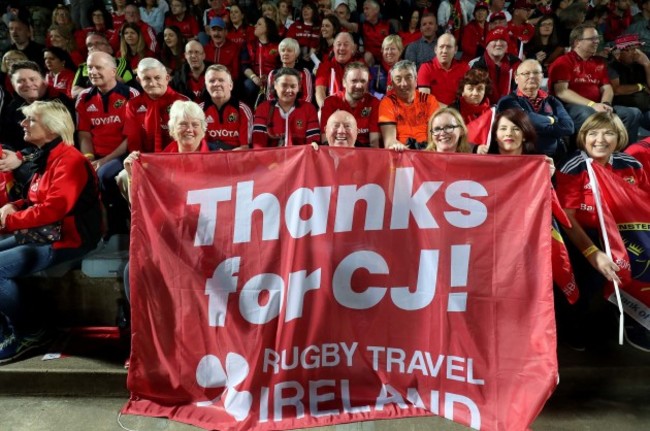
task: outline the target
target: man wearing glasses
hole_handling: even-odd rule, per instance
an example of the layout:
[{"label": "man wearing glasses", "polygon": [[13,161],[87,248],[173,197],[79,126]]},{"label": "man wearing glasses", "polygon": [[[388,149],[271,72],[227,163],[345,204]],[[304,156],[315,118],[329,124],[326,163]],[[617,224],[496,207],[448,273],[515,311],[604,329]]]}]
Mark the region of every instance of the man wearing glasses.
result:
[{"label": "man wearing glasses", "polygon": [[548,87],[558,98],[564,102],[567,110],[574,122],[575,130],[578,131],[586,119],[595,112],[613,111],[620,117],[628,131],[630,143],[638,140],[638,130],[642,115],[640,109],[633,107],[625,107],[620,105],[612,106],[614,92],[607,73],[607,65],[605,59],[595,55],[600,41],[599,33],[593,25],[579,25],[570,32],[571,51],[559,57],[550,65]]},{"label": "man wearing glasses", "polygon": [[537,60],[529,59],[522,62],[516,70],[515,79],[517,89],[499,101],[497,107],[497,112],[501,112],[507,109],[519,109],[525,111],[534,126],[538,137],[537,145],[542,152],[548,156],[559,159],[566,155],[566,149],[562,138],[571,136],[574,132],[574,123],[561,102],[541,89],[543,77],[542,66]]}]

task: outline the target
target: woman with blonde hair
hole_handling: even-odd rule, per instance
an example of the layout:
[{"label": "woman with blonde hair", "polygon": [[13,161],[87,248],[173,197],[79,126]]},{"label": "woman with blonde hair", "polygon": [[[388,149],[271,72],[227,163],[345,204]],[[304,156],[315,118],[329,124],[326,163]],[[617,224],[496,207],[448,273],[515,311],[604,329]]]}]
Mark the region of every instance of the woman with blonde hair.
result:
[{"label": "woman with blonde hair", "polygon": [[467,128],[459,112],[455,108],[446,107],[438,110],[432,115],[428,123],[429,132],[428,133],[428,144],[425,150],[443,153],[472,153],[472,148],[468,141],[468,133]]},{"label": "woman with blonde hair", "polygon": [[390,74],[390,70],[394,64],[401,60],[404,49],[401,37],[397,35],[389,35],[384,38],[381,48],[381,58],[379,62],[370,68],[371,78],[369,89],[370,93],[381,99],[381,98],[392,90],[392,84]]},{"label": "woman with blonde hair", "polygon": [[[572,345],[584,349],[584,340],[589,326],[586,318],[595,298],[602,297],[603,289],[607,281],[621,283],[617,273],[621,267],[604,251],[606,247],[602,243],[595,196],[588,173],[588,164],[603,166],[613,176],[620,177],[619,184],[627,188],[629,193],[635,194],[639,188],[647,187],[647,178],[641,163],[622,151],[628,144],[628,133],[622,121],[616,114],[609,112],[597,112],[586,119],[577,134],[576,143],[579,151],[565,162],[556,175],[557,184],[556,189],[559,201],[571,223],[571,228],[563,228],[569,241],[566,241],[577,284],[580,290],[580,297],[567,314],[567,334]],[[645,328],[633,324],[632,319],[626,319],[626,339],[634,346],[646,352],[650,351],[650,336]],[[604,207],[620,206],[618,193],[601,194],[602,203]]]},{"label": "woman with blonde hair", "polygon": [[25,140],[39,149],[38,156],[32,160],[34,174],[29,185],[26,199],[10,202],[0,208],[0,234],[14,234],[0,241],[0,310],[0,364],[12,361],[47,342],[46,324],[42,320],[42,313],[37,313],[28,302],[29,296],[22,292],[15,279],[37,272],[66,261],[79,259],[96,247],[101,237],[101,209],[96,175],[90,163],[74,146],[74,123],[67,108],[58,101],[36,101],[21,108],[25,118],[21,123]]}]

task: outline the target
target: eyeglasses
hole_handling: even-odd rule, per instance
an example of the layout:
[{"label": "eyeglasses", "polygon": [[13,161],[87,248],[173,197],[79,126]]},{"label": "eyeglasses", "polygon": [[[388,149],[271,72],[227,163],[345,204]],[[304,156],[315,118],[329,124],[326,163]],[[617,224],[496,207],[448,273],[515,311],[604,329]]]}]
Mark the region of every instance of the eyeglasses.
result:
[{"label": "eyeglasses", "polygon": [[517,74],[526,78],[529,78],[530,76],[537,77],[541,76],[543,73],[540,71],[530,71],[526,72],[519,73]]},{"label": "eyeglasses", "polygon": [[598,42],[600,41],[600,37],[598,36],[594,36],[596,37],[586,38],[580,38],[580,40],[582,40],[594,42]]},{"label": "eyeglasses", "polygon": [[448,134],[453,132],[456,128],[460,128],[462,126],[456,125],[446,125],[448,126],[440,127],[436,127],[430,130],[430,131],[434,136],[442,134],[443,132]]}]

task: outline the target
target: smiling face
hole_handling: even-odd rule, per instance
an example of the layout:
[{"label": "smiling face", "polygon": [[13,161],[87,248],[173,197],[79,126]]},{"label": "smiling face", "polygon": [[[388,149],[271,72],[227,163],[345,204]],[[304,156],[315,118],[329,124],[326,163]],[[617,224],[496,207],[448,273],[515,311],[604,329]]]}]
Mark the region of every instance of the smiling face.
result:
[{"label": "smiling face", "polygon": [[496,39],[498,40],[494,40],[487,44],[486,50],[489,56],[493,59],[499,61],[504,57],[507,51],[508,44],[506,40],[500,39]]},{"label": "smiling face", "polygon": [[334,35],[334,27],[330,21],[329,19],[323,19],[322,23],[321,24],[321,34],[323,38],[327,39],[331,39]]},{"label": "smiling face", "polygon": [[228,101],[231,97],[233,86],[233,81],[228,73],[221,71],[209,70],[205,76],[206,89],[214,101]]},{"label": "smiling face", "polygon": [[178,143],[179,148],[179,152],[192,152],[198,149],[205,134],[201,120],[194,118],[185,117],[180,119],[170,130],[170,134],[174,140]]},{"label": "smiling face", "polygon": [[45,92],[47,85],[39,72],[29,69],[19,69],[12,74],[11,81],[15,90],[18,95],[29,103],[39,99]]},{"label": "smiling face", "polygon": [[137,72],[137,78],[144,90],[151,99],[156,99],[164,95],[167,89],[170,78],[165,68],[160,69],[154,68]]},{"label": "smiling face", "polygon": [[343,84],[346,94],[346,98],[357,101],[362,99],[368,90],[369,78],[369,71],[362,69],[351,69],[344,75]]},{"label": "smiling face", "polygon": [[295,76],[291,75],[283,75],[276,79],[275,78],[274,87],[278,101],[283,104],[291,105],[295,102],[297,95],[299,91],[300,85],[299,79]]},{"label": "smiling face", "polygon": [[92,85],[98,87],[103,92],[112,89],[116,84],[116,71],[115,62],[109,54],[96,52],[98,53],[91,53],[88,57],[87,65],[89,78]]},{"label": "smiling face", "polygon": [[330,116],[327,122],[325,131],[327,142],[330,146],[354,147],[358,132],[356,120],[353,115],[348,112],[339,110]]},{"label": "smiling face", "polygon": [[460,138],[463,132],[461,127],[454,116],[448,113],[441,113],[434,118],[430,125],[430,132],[436,147],[436,152],[449,153],[453,153],[457,151]]},{"label": "smiling face", "polygon": [[503,116],[497,125],[497,131],[496,136],[500,154],[513,155],[521,155],[523,152],[523,132],[521,128]]},{"label": "smiling face", "polygon": [[384,60],[387,64],[391,65],[395,63],[400,59],[401,52],[394,43],[390,43],[382,47],[382,56]]},{"label": "smiling face", "polygon": [[334,56],[337,62],[344,64],[350,61],[350,60],[356,51],[356,46],[353,40],[351,35],[348,33],[339,33],[336,37],[334,42],[333,47]]},{"label": "smiling face", "polygon": [[599,163],[604,164],[608,162],[612,154],[616,149],[619,138],[617,132],[610,128],[604,127],[602,128],[594,129],[587,131],[584,140],[585,146],[585,150],[590,157]]}]

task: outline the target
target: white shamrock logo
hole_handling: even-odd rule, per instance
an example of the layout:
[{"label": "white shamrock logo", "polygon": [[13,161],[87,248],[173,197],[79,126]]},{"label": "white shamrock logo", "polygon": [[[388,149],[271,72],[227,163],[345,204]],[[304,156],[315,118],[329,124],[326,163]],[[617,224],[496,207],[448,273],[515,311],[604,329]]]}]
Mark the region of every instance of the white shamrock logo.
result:
[{"label": "white shamrock logo", "polygon": [[204,388],[212,388],[225,387],[224,392],[211,401],[196,402],[198,407],[205,407],[210,406],[219,401],[225,392],[224,405],[226,412],[232,416],[238,421],[244,420],[249,414],[252,404],[253,398],[251,393],[247,391],[240,392],[235,389],[247,376],[249,372],[249,366],[244,357],[236,353],[229,352],[226,357],[226,368],[224,369],[219,358],[213,355],[207,355],[202,358],[197,366],[196,375],[197,383]]}]

